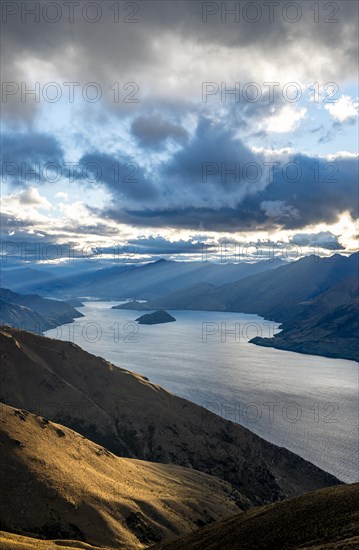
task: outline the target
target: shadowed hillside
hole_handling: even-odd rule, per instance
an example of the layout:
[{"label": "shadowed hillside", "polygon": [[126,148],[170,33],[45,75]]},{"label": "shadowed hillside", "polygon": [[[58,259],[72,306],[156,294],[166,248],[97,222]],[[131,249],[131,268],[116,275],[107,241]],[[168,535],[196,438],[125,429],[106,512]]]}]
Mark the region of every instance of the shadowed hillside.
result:
[{"label": "shadowed hillside", "polygon": [[359,548],[359,484],[350,485],[321,490],[284,502],[254,509],[230,519],[215,523],[185,537],[167,544],[155,547],[159,550],[268,550],[272,549],[281,550],[307,549],[316,550],[334,550],[355,549]]},{"label": "shadowed hillside", "polygon": [[84,316],[81,313],[68,303],[63,301],[44,298],[37,294],[19,294],[6,288],[0,288],[0,323],[9,325],[39,333],[63,324],[72,322],[76,318]]},{"label": "shadowed hillside", "polygon": [[311,300],[304,301],[297,306],[297,318],[284,324],[280,333],[271,338],[264,338],[256,337],[250,341],[263,346],[272,346],[276,348],[331,357],[337,357],[359,361],[359,344],[358,340],[359,328],[359,290],[357,278],[351,277],[345,279]]}]

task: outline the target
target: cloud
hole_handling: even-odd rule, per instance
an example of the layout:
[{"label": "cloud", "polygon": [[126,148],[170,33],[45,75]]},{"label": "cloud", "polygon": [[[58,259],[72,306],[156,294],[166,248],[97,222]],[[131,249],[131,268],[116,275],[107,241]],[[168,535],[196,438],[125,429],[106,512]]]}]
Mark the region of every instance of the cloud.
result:
[{"label": "cloud", "polygon": [[27,206],[35,206],[46,209],[51,209],[53,208],[50,202],[46,198],[41,196],[37,188],[31,187],[27,189],[20,192],[17,196],[20,205]]},{"label": "cloud", "polygon": [[137,139],[140,146],[143,147],[156,148],[167,139],[172,139],[181,142],[188,140],[188,132],[181,126],[165,120],[159,115],[150,117],[142,116],[138,117],[132,122],[131,129],[132,133]]},{"label": "cloud", "polygon": [[203,240],[200,236],[196,236],[189,240],[170,240],[159,235],[151,235],[151,236],[134,239],[129,240],[129,244],[134,246],[138,254],[162,254],[166,255],[181,254],[196,254],[203,253],[204,245]]},{"label": "cloud", "polygon": [[[2,30],[7,47],[3,54],[3,81],[18,84],[25,83],[30,89],[37,81],[43,86],[50,82],[79,82],[78,97],[82,97],[82,87],[89,82],[97,82],[104,92],[102,100],[113,113],[133,112],[133,105],[125,102],[123,86],[128,82],[135,82],[139,87],[141,101],[150,96],[158,101],[168,100],[201,102],[201,84],[206,81],[225,82],[229,84],[234,81],[263,83],[267,81],[287,83],[293,81],[311,83],[346,79],[356,70],[357,20],[357,5],[350,0],[340,0],[339,23],[316,23],[306,0],[296,1],[302,15],[296,23],[288,23],[282,2],[276,6],[274,21],[269,23],[269,8],[261,5],[261,17],[255,24],[243,15],[238,23],[232,15],[222,21],[220,3],[215,3],[219,9],[215,15],[203,19],[203,3],[187,0],[166,2],[155,0],[138,1],[138,23],[124,23],[125,15],[130,17],[133,6],[129,2],[119,14],[119,21],[115,23],[113,3],[105,0],[101,4],[101,18],[94,24],[85,19],[82,5],[74,5],[74,22],[69,24],[69,8],[61,4],[61,18],[56,24],[46,20],[40,11],[39,21],[32,15],[21,21],[24,2],[15,0],[16,14],[8,16]],[[25,102],[20,101],[20,91],[9,97],[3,106],[5,114],[10,122],[19,110],[28,122],[32,115],[38,116],[44,101],[41,88],[39,105],[28,96]],[[116,102],[110,87],[115,82],[119,83],[120,98]],[[319,2],[321,19],[326,15],[325,2]],[[303,52],[310,52],[310,62],[303,56]],[[239,9],[244,10],[244,4],[239,3]],[[68,96],[63,88],[63,99]]]},{"label": "cloud", "polygon": [[[7,212],[8,230],[39,231],[64,238],[91,235],[113,236],[125,223],[141,232],[143,228],[165,232],[164,228],[202,232],[301,231],[316,224],[333,224],[343,212],[352,217],[357,214],[357,159],[350,154],[333,153],[331,158],[318,158],[315,151],[307,155],[297,152],[304,145],[310,152],[316,138],[323,144],[317,151],[335,152],[333,140],[339,137],[341,149],[353,147],[347,135],[358,105],[349,95],[342,95],[337,104],[327,104],[326,108],[333,120],[327,130],[315,119],[312,127],[319,127],[317,135],[309,133],[307,121],[324,109],[309,102],[308,95],[303,91],[302,103],[288,103],[282,92],[284,83],[296,82],[304,89],[314,83],[337,82],[349,87],[357,69],[357,7],[353,1],[340,1],[339,23],[325,23],[323,19],[329,10],[326,2],[319,2],[321,23],[314,23],[314,11],[306,0],[297,0],[302,16],[296,23],[289,23],[283,15],[284,3],[274,3],[275,22],[268,24],[268,7],[261,3],[262,17],[254,24],[243,16],[246,3],[234,3],[243,14],[237,23],[232,13],[224,22],[221,12],[223,3],[217,1],[218,12],[203,19],[203,3],[188,1],[138,1],[138,23],[125,24],[123,19],[134,6],[119,10],[120,21],[114,23],[113,1],[101,1],[102,18],[94,25],[83,16],[82,6],[74,5],[75,21],[67,22],[68,8],[62,5],[62,19],[57,23],[46,22],[41,14],[38,24],[32,14],[21,23],[21,11],[26,3],[14,0],[18,13],[9,17],[3,29],[7,47],[3,54],[3,80],[13,82],[20,88],[4,102],[5,128],[2,144],[6,183],[17,190],[31,188]],[[80,168],[75,170],[75,181],[49,186],[41,168],[50,163],[65,166],[65,159],[77,160],[86,167],[87,179]],[[59,103],[44,101],[45,85],[51,81],[60,83],[63,95]],[[89,82],[96,82],[103,92],[98,104],[83,100],[84,86]],[[257,82],[263,97],[255,103],[242,98],[247,82]],[[221,97],[221,82],[229,89],[239,81],[242,93],[238,101]],[[205,103],[202,97],[202,84],[214,81],[219,91]],[[274,103],[269,103],[263,82],[280,82]],[[56,199],[50,216],[38,211],[45,194]],[[39,103],[30,95],[22,102],[21,83],[32,89],[39,82]],[[77,82],[74,103],[69,103],[65,82]],[[137,104],[125,101],[132,89],[125,86],[129,82],[135,83]],[[283,174],[283,165],[290,162],[298,167],[302,175],[293,179],[294,168]],[[138,245],[158,250],[163,246],[153,238]],[[270,179],[265,165],[267,161],[278,162]],[[32,226],[28,211],[34,208]],[[16,120],[23,130],[15,133]],[[255,177],[256,165],[263,172]],[[72,184],[82,194],[72,193]]]},{"label": "cloud", "polygon": [[356,118],[358,114],[359,106],[359,102],[353,100],[350,96],[346,95],[342,95],[336,103],[330,103],[325,105],[325,108],[336,121],[342,123],[350,119]]},{"label": "cloud", "polygon": [[338,242],[338,237],[329,231],[322,231],[318,233],[300,233],[293,235],[289,241],[290,244],[294,244],[300,246],[313,247],[317,247],[330,250],[342,250],[345,248]]},{"label": "cloud", "polygon": [[268,218],[278,219],[291,218],[299,218],[299,212],[294,207],[289,205],[284,202],[286,201],[278,200],[273,201],[271,200],[267,200],[260,203],[260,207],[265,213]]},{"label": "cloud", "polygon": [[11,183],[16,186],[25,187],[31,182],[35,182],[40,183],[51,177],[53,166],[60,167],[64,165],[64,153],[60,145],[54,136],[36,132],[25,132],[23,133],[3,133],[2,138],[2,150],[1,154],[2,174],[2,181]]},{"label": "cloud", "polygon": [[286,105],[278,112],[274,110],[273,114],[264,121],[264,126],[268,132],[279,133],[285,133],[292,132],[298,128],[302,119],[306,117],[307,112],[307,108],[296,108],[292,106]]},{"label": "cloud", "polygon": [[[137,202],[116,199],[116,189],[112,205],[105,210],[104,215],[119,222],[139,227],[170,227],[204,231],[277,230],[282,229],[291,230],[321,223],[334,224],[340,214],[348,211],[353,219],[358,215],[357,193],[358,163],[354,155],[337,155],[330,165],[327,159],[298,154],[285,150],[271,158],[273,171],[271,176],[270,168],[264,164],[268,159],[267,152],[251,150],[240,140],[235,138],[234,132],[206,119],[201,119],[192,139],[151,175],[151,184],[158,192],[148,201],[142,201],[142,206]],[[243,172],[243,168],[253,165],[262,169],[262,175],[255,182],[250,170]]]},{"label": "cloud", "polygon": [[57,192],[55,196],[55,198],[62,199],[66,201],[69,199],[69,195],[67,193],[63,192]]}]

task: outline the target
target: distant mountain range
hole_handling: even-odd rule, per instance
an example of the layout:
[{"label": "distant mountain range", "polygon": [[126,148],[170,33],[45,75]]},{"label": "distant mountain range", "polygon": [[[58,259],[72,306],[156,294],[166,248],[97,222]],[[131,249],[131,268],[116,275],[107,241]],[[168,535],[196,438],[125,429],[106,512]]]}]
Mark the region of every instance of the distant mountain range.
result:
[{"label": "distant mountain range", "polygon": [[322,258],[312,255],[280,267],[250,276],[238,281],[220,286],[206,283],[199,283],[148,301],[144,304],[130,302],[117,307],[121,309],[158,309],[175,310],[180,309],[225,311],[257,314],[267,319],[282,323],[282,332],[271,339],[257,337],[251,341],[257,344],[306,353],[357,360],[359,358],[357,337],[358,333],[358,252],[348,257],[337,255],[327,258]]},{"label": "distant mountain range", "polygon": [[250,275],[273,269],[286,263],[278,257],[271,260],[265,260],[254,263],[223,263],[217,264],[210,262],[181,262],[161,260],[144,264],[128,264],[106,268],[96,269],[89,266],[88,270],[72,275],[71,271],[66,275],[56,276],[56,267],[52,273],[31,268],[26,268],[10,270],[1,270],[2,285],[18,292],[28,293],[32,292],[63,297],[93,296],[97,298],[113,300],[120,300],[129,298],[144,299],[161,296],[165,293],[176,291],[197,283],[205,283],[212,284],[217,286],[240,280]]},{"label": "distant mountain range", "polygon": [[212,286],[205,282],[182,289],[180,293],[163,293],[160,299],[150,301],[148,305],[154,307],[160,306],[167,309],[187,309],[227,311],[258,314],[268,319],[283,322],[296,318],[302,303],[312,299],[347,278],[354,277],[358,270],[358,254],[354,254],[349,257],[336,255],[326,259],[311,255],[277,268],[252,275],[237,281],[219,286]]},{"label": "distant mountain range", "polygon": [[36,294],[26,295],[17,293],[5,288],[0,288],[0,323],[27,330],[40,333],[51,328],[67,323],[71,322],[76,318],[84,316],[69,303],[57,300],[46,299]]},{"label": "distant mountain range", "polygon": [[[23,326],[31,330],[40,323],[48,328],[67,322],[80,315],[70,304],[77,306],[76,296],[90,296],[96,299],[113,300],[134,299],[113,308],[143,311],[180,309],[253,313],[282,324],[282,332],[271,339],[255,338],[252,343],[300,352],[357,360],[359,355],[357,342],[358,288],[358,252],[348,257],[337,254],[327,258],[311,255],[289,263],[279,259],[254,263],[218,264],[207,262],[177,262],[162,260],[142,265],[130,264],[101,269],[90,269],[88,273],[78,273],[61,277],[29,268],[2,271],[2,278],[12,290],[39,288],[50,295],[69,299],[69,303],[57,302],[56,309],[48,302],[44,313],[41,296],[9,299],[2,294],[0,308],[0,320],[15,326]],[[41,315],[46,319],[42,320],[37,315]]]}]

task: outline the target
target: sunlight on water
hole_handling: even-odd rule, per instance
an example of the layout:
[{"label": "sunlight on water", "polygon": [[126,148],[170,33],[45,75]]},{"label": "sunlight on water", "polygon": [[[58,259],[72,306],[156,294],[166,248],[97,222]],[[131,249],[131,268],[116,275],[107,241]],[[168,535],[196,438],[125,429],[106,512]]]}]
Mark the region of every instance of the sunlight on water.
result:
[{"label": "sunlight on water", "polygon": [[358,365],[351,361],[300,354],[256,346],[247,342],[256,335],[271,336],[278,326],[255,315],[231,313],[191,311],[170,311],[178,322],[160,325],[137,325],[135,320],[142,312],[110,309],[120,302],[86,302],[84,307],[79,309],[85,316],[72,323],[47,332],[47,336],[73,341],[89,352],[102,356],[119,366],[145,375],[153,382],[230,420],[240,423],[271,442],[286,447],[347,482],[358,481],[357,411],[358,397]]}]

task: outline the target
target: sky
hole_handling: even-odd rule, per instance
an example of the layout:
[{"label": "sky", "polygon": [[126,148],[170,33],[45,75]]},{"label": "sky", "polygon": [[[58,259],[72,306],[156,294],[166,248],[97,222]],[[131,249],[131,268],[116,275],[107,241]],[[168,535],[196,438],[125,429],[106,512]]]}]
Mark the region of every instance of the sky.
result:
[{"label": "sky", "polygon": [[223,261],[223,256],[247,261],[275,255],[295,257],[314,252],[325,255],[338,251],[347,255],[357,249],[358,219],[358,1],[333,2],[216,2],[186,1],[87,2],[37,1],[2,1],[2,182],[1,233],[5,258],[21,250],[41,250],[40,261],[66,261],[70,247],[76,258],[95,256],[112,262],[122,256],[145,260],[160,258],[195,260],[210,250],[212,261]]}]

